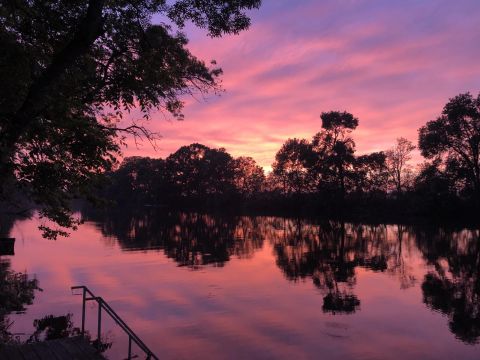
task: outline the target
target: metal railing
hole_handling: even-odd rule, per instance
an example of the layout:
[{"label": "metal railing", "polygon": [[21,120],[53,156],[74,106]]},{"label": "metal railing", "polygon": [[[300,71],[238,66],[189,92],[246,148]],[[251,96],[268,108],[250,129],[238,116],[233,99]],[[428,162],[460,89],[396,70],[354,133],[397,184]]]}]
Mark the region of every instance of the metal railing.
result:
[{"label": "metal railing", "polygon": [[101,335],[102,313],[102,309],[119,325],[128,336],[128,359],[132,359],[132,341],[136,343],[139,348],[145,353],[147,359],[159,360],[158,358],[143,342],[118,315],[102,297],[97,297],[85,286],[72,286],[71,291],[75,290],[82,289],[82,314],[81,333],[83,337],[85,333],[86,305],[86,301],[96,301],[98,305],[97,332],[97,344],[99,349],[101,345]]}]

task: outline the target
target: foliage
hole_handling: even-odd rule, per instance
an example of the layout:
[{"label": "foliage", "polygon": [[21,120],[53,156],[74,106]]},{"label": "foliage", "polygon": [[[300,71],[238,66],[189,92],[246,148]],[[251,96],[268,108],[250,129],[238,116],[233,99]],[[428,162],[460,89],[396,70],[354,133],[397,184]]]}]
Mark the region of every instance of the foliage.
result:
[{"label": "foliage", "polygon": [[195,143],[188,146],[183,146],[174,153],[169,156],[166,160],[175,193],[182,197],[195,196],[201,196],[219,194],[227,194],[233,190],[233,185],[232,181],[234,172],[232,157],[223,148],[217,149],[212,149],[200,144]]},{"label": "foliage", "polygon": [[[180,199],[189,199],[197,203],[207,204],[209,199],[227,201],[229,208],[234,203],[237,208],[252,208],[264,211],[279,210],[312,212],[332,215],[351,214],[366,216],[374,214],[384,216],[445,216],[449,214],[473,216],[472,190],[468,185],[468,170],[456,156],[436,156],[418,167],[418,173],[415,173],[411,164],[414,146],[408,139],[398,138],[395,145],[388,150],[357,155],[352,133],[359,123],[358,119],[346,112],[331,111],[322,113],[322,129],[310,140],[294,138],[286,140],[277,153],[270,173],[266,175],[253,159],[248,157],[233,158],[223,149],[212,149],[200,144],[193,144],[182,147],[166,159],[128,158],[111,176],[113,183],[119,185],[113,192],[138,204],[181,204]],[[421,135],[427,130],[421,130]]]},{"label": "foliage", "polygon": [[388,180],[388,170],[386,164],[386,154],[383,152],[375,152],[368,154],[359,156],[355,159],[354,166],[354,177],[353,185],[356,192],[361,193],[370,194],[386,192],[386,187]]},{"label": "foliage", "polygon": [[[13,184],[32,201],[41,207],[40,214],[67,228],[76,226],[70,211],[70,200],[79,197],[88,198],[104,173],[110,171],[115,164],[124,136],[145,137],[153,141],[155,137],[138,119],[131,124],[123,125],[122,116],[135,108],[139,109],[143,118],[148,119],[152,110],[159,109],[166,111],[176,118],[182,119],[183,95],[198,92],[218,91],[218,77],[222,72],[213,61],[210,67],[189,52],[185,35],[174,29],[181,28],[189,21],[206,30],[213,37],[246,29],[251,24],[245,10],[260,7],[260,0],[186,0],[170,1],[160,0],[110,1],[98,0],[80,1],[2,0],[0,4],[0,75],[2,82],[0,93],[0,194],[4,202],[9,196],[8,184]],[[53,238],[58,232],[47,231]]]},{"label": "foliage", "polygon": [[35,295],[35,290],[40,290],[37,279],[29,279],[27,274],[14,272],[9,269],[10,263],[3,261],[0,264],[0,316],[4,316],[12,312],[17,312],[17,313],[25,311],[25,305],[31,305]]},{"label": "foliage", "polygon": [[272,167],[273,169],[273,174],[278,178],[283,190],[285,194],[305,192],[308,192],[312,190],[312,181],[308,168],[308,160],[311,155],[311,146],[306,140],[293,138],[295,139],[288,139],[277,153],[275,157],[275,162]]},{"label": "foliage", "polygon": [[164,160],[139,157],[126,157],[117,170],[109,174],[111,184],[102,195],[120,203],[128,203],[132,205],[141,205],[162,206],[176,204],[182,199],[190,201],[208,201],[216,197],[231,198],[237,196],[241,198],[249,199],[263,191],[265,186],[265,176],[263,170],[252,158],[246,157],[233,158],[223,148],[213,149],[201,144],[195,143],[187,146],[183,146]]},{"label": "foliage", "polygon": [[161,202],[168,190],[167,181],[166,164],[164,159],[153,159],[146,157],[126,157],[115,172],[110,175],[111,182],[104,197],[117,200],[122,203],[129,202],[133,205],[136,204],[146,204],[150,203]]},{"label": "foliage", "polygon": [[417,235],[417,240],[421,241],[419,246],[426,257],[429,264],[433,265],[430,271],[425,275],[422,287],[424,303],[430,308],[446,315],[450,329],[455,336],[466,343],[477,344],[480,338],[480,276],[478,264],[480,263],[479,238],[478,230],[466,230],[456,234],[441,232],[437,234],[425,233]]},{"label": "foliage", "polygon": [[421,198],[426,206],[431,209],[441,210],[445,210],[455,204],[456,192],[457,185],[456,185],[453,174],[441,169],[441,159],[437,159],[431,162],[426,162],[420,166],[420,170],[414,184],[415,191]]},{"label": "foliage", "polygon": [[250,157],[239,157],[233,160],[234,174],[233,179],[235,187],[244,197],[252,197],[258,194],[264,190],[266,180],[263,168],[256,164],[255,160]]},{"label": "foliage", "polygon": [[31,305],[35,296],[35,291],[41,291],[38,285],[38,279],[30,279],[26,274],[12,271],[10,268],[10,263],[5,261],[0,261],[0,343],[12,342],[16,341],[14,337],[10,332],[10,327],[13,323],[8,320],[8,315],[14,312],[19,313],[26,311],[26,305]]},{"label": "foliage", "polygon": [[45,316],[40,319],[35,319],[33,323],[35,330],[33,334],[29,338],[28,342],[34,342],[51,340],[69,337],[73,336],[80,335],[80,330],[78,327],[74,327],[72,319],[73,314],[68,314],[59,316],[49,315]]},{"label": "foliage", "polygon": [[389,177],[389,185],[399,194],[408,189],[412,178],[412,169],[409,163],[412,157],[411,154],[415,147],[412,142],[405,138],[401,137],[396,139],[396,145],[392,148],[386,151],[386,161]]},{"label": "foliage", "polygon": [[323,130],[318,133],[313,137],[312,144],[315,160],[312,167],[320,188],[332,189],[340,192],[340,196],[344,197],[347,190],[347,183],[352,176],[352,166],[354,162],[355,143],[349,134],[358,126],[358,119],[351,114],[346,112],[331,111],[322,113],[321,116]]},{"label": "foliage", "polygon": [[315,135],[310,143],[304,139],[288,139],[276,155],[276,160],[273,166],[273,175],[278,178],[277,183],[282,184],[284,193],[303,193],[328,192],[338,194],[339,198],[344,198],[347,193],[368,193],[378,191],[386,191],[384,186],[385,176],[385,155],[381,153],[374,153],[355,157],[355,143],[350,134],[358,126],[359,120],[347,112],[332,111],[321,113],[322,130]]},{"label": "foliage", "polygon": [[478,202],[480,198],[480,95],[475,99],[469,92],[452,98],[444,107],[442,114],[435,120],[430,121],[419,130],[419,147],[423,156],[429,159],[438,159],[446,169],[450,173],[457,177],[458,191],[474,193]]}]

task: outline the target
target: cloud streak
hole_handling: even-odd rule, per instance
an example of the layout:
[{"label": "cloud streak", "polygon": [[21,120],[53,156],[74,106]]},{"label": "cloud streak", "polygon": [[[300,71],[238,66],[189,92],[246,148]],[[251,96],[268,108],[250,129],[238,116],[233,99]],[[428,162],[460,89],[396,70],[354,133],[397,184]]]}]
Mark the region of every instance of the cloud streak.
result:
[{"label": "cloud streak", "polygon": [[139,149],[131,146],[124,151],[125,155],[166,156],[181,146],[193,142],[200,142],[212,147],[224,147],[234,156],[251,155],[266,169],[272,164],[276,152],[287,138],[298,137],[311,138],[320,128],[319,114],[323,111],[346,109],[360,119],[360,125],[354,135],[359,153],[385,149],[393,144],[396,137],[403,136],[417,142],[417,128],[438,115],[448,98],[465,91],[478,92],[480,75],[480,47],[476,38],[480,31],[480,5],[477,0],[445,1],[430,0],[393,2],[389,0],[344,0],[291,2],[286,0],[265,0],[261,9],[252,13],[253,24],[250,30],[237,36],[230,36],[219,39],[210,39],[200,30],[187,28],[191,51],[204,60],[216,59],[224,71],[223,82],[226,92],[218,97],[212,96],[203,101],[187,99],[184,122],[165,122],[159,113],[152,118],[151,128],[163,134],[159,151],[155,152],[146,144]]}]

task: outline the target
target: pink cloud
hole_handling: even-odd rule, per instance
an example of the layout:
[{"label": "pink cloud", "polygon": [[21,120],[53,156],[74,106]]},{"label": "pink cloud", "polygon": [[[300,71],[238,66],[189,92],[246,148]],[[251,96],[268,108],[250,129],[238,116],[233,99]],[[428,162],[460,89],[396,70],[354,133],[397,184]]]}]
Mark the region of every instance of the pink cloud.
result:
[{"label": "pink cloud", "polygon": [[480,8],[475,1],[441,2],[434,1],[395,3],[388,1],[370,1],[327,1],[321,3],[314,1],[300,3],[266,1],[260,10],[252,13],[253,24],[250,30],[237,36],[229,36],[219,39],[208,39],[202,31],[187,29],[192,42],[189,46],[194,54],[207,61],[214,58],[224,70],[223,82],[226,92],[219,97],[210,96],[205,100],[186,99],[185,122],[165,121],[162,115],[155,114],[150,124],[152,129],[161,133],[163,137],[156,153],[147,143],[138,149],[131,145],[124,151],[125,155],[166,156],[183,145],[198,142],[214,147],[225,147],[233,156],[252,155],[263,167],[269,167],[282,143],[289,137],[311,138],[321,127],[319,115],[322,111],[339,109],[350,111],[360,119],[360,125],[354,134],[359,152],[377,151],[390,147],[400,135],[416,142],[418,128],[438,115],[448,98],[465,91],[476,92],[480,90],[477,80],[480,74],[479,51],[475,35],[480,32],[479,16]]}]

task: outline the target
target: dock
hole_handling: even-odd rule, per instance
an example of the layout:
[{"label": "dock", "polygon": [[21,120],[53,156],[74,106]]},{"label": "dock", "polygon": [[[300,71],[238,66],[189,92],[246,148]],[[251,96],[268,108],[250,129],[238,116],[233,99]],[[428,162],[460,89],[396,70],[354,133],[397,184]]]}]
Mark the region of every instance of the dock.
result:
[{"label": "dock", "polygon": [[0,347],[0,359],[5,360],[106,360],[83,336],[77,336],[75,337],[65,338],[19,345],[5,345]]}]

